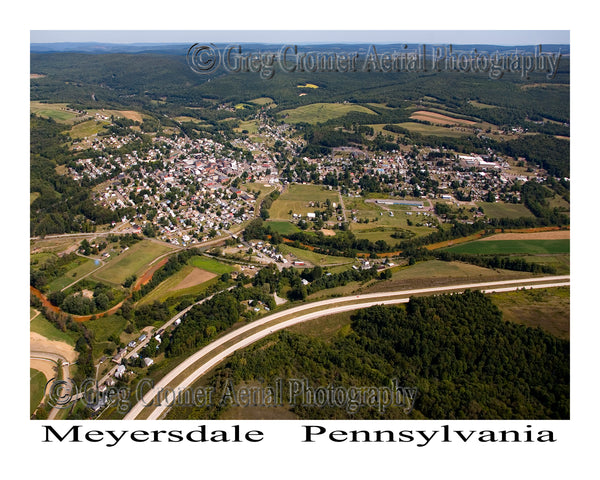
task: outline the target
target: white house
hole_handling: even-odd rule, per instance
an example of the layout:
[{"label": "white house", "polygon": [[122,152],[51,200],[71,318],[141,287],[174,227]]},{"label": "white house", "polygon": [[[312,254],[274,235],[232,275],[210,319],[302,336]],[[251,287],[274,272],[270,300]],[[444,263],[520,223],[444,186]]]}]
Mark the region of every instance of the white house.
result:
[{"label": "white house", "polygon": [[123,365],[119,365],[116,370],[114,375],[116,379],[117,378],[122,378],[126,371],[126,367]]}]

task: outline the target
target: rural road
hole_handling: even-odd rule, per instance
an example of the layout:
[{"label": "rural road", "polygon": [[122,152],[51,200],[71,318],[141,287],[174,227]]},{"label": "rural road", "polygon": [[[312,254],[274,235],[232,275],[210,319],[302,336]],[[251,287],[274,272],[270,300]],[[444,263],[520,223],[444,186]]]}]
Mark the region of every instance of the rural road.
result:
[{"label": "rural road", "polygon": [[[174,392],[180,392],[194,383],[198,378],[237,350],[245,347],[276,331],[286,328],[292,325],[320,317],[377,305],[387,305],[409,302],[410,296],[441,293],[459,292],[469,289],[477,289],[486,293],[516,290],[520,288],[546,288],[570,285],[570,276],[553,276],[516,280],[478,283],[390,292],[356,295],[329,299],[302,305],[269,315],[229,333],[211,343],[190,356],[154,385],[132,408],[125,416],[125,420],[142,418],[149,419],[158,419],[169,409],[175,398]],[[155,405],[151,402],[160,394],[161,401]]]},{"label": "rural road", "polygon": [[[190,309],[209,300],[216,295],[225,291],[230,290],[235,287],[230,287],[230,288],[217,292],[189,306],[175,315],[155,331],[164,330],[173,324],[177,320],[184,316]],[[135,353],[141,351],[156,333],[151,334],[153,335],[147,335],[146,339],[135,346],[132,350],[128,352],[125,358],[130,358]],[[108,379],[108,378],[114,374],[118,366],[116,363],[115,366],[100,379],[96,382],[99,386],[105,383]]]},{"label": "rural road", "polygon": [[[30,351],[30,360],[37,360],[50,362],[55,365],[59,362],[62,367],[62,379],[70,379],[69,368],[69,362],[63,357],[55,353],[36,351]],[[61,409],[53,406],[48,415],[48,420],[53,420]],[[64,392],[65,397],[71,398],[68,390],[69,385],[67,381],[64,386],[68,389]],[[49,392],[45,392],[42,401],[43,401]]]}]

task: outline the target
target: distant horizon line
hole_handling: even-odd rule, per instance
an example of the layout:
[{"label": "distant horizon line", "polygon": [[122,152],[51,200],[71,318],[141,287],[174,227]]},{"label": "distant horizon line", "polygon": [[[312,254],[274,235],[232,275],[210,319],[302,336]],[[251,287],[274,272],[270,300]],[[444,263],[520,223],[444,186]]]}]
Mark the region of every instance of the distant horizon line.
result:
[{"label": "distant horizon line", "polygon": [[[480,45],[506,47],[522,47],[542,45],[553,46],[570,46],[570,43],[547,43],[542,42],[506,44],[502,43],[492,43],[470,42],[466,43],[448,42],[404,42],[400,41],[396,42],[376,41],[370,42],[366,41],[362,42],[342,41],[333,42],[329,41],[318,42],[294,41],[287,42],[249,41],[240,41],[232,40],[230,41],[222,41],[210,42],[217,44],[253,44],[276,45],[288,44],[299,45],[335,45],[339,44],[348,45],[419,45],[428,44],[435,45],[444,44],[460,46],[461,45]],[[175,42],[120,42],[98,41],[61,41],[59,42],[30,42],[30,46],[39,45],[87,45],[140,46],[158,46],[181,45],[189,45],[197,42],[183,42],[179,41]]]}]

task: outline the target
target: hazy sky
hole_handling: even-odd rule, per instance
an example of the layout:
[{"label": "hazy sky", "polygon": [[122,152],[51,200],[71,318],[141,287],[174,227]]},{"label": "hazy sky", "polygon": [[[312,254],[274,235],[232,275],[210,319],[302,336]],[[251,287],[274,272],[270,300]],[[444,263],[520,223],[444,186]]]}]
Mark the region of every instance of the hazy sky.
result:
[{"label": "hazy sky", "polygon": [[346,31],[342,30],[314,30],[310,31],[292,30],[254,30],[245,30],[229,31],[225,30],[179,31],[110,30],[67,31],[61,30],[31,30],[30,41],[34,43],[81,42],[124,43],[150,43],[231,42],[290,43],[410,43],[492,44],[503,45],[570,44],[570,32],[566,30],[404,30],[393,31],[385,30]]}]

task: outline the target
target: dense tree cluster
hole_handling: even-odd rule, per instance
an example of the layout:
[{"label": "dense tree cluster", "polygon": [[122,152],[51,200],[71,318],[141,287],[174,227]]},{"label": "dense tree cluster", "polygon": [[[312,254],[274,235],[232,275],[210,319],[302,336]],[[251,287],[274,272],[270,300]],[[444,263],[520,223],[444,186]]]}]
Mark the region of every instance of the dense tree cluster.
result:
[{"label": "dense tree cluster", "polygon": [[[503,321],[500,312],[490,299],[479,292],[467,292],[462,294],[412,298],[405,308],[377,306],[360,310],[352,317],[351,331],[342,331],[330,342],[302,335],[282,332],[232,356],[211,378],[210,383],[220,392],[225,382],[230,380],[237,384],[259,380],[269,386],[278,378],[309,378],[312,386],[389,386],[393,378],[402,386],[418,388],[418,393],[413,412],[407,415],[401,408],[390,408],[383,412],[364,406],[355,413],[348,413],[344,408],[328,407],[294,406],[291,410],[301,418],[322,419],[356,418],[497,419],[569,419],[569,342],[554,337],[539,330]],[[218,416],[218,410],[189,409],[174,409],[170,417],[191,418]]]}]

